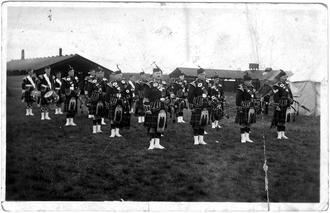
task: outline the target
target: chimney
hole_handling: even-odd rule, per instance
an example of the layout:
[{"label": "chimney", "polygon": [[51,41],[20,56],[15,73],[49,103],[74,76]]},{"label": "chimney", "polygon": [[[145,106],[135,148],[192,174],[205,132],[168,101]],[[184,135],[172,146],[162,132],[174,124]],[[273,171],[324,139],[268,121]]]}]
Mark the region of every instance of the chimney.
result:
[{"label": "chimney", "polygon": [[62,48],[59,48],[59,56],[62,56]]},{"label": "chimney", "polygon": [[22,49],[21,52],[21,60],[24,60],[25,58],[24,49]]}]

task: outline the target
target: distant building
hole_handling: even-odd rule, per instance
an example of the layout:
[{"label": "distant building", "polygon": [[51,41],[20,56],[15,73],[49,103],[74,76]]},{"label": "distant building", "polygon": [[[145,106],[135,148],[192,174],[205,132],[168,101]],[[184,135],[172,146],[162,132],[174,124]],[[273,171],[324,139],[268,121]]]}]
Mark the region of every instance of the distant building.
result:
[{"label": "distant building", "polygon": [[[140,73],[129,73],[123,72],[123,78],[127,80],[129,80],[136,81],[141,79],[140,77]],[[167,81],[169,80],[169,76],[165,74],[163,74],[162,77],[163,80]],[[151,79],[150,80],[152,79],[152,74],[150,74],[146,73],[147,79]]]},{"label": "distant building", "polygon": [[62,55],[62,50],[60,47],[58,56],[45,57],[37,58],[30,58],[26,59],[25,56],[24,50],[22,50],[21,59],[16,60],[12,60],[7,63],[7,75],[19,75],[26,74],[28,69],[33,69],[37,74],[42,72],[46,66],[51,66],[51,72],[53,73],[60,70],[63,74],[65,76],[69,68],[69,65],[73,67],[79,79],[83,79],[88,73],[91,69],[96,68],[100,68],[105,71],[105,76],[108,77],[112,71],[86,58],[85,58],[78,54]]},{"label": "distant building", "polygon": [[[212,78],[219,75],[220,81],[224,89],[224,91],[234,92],[242,81],[244,74],[245,76],[245,71],[235,70],[213,69],[205,69],[206,77],[208,78]],[[179,76],[183,74],[188,82],[190,82],[196,79],[197,75],[197,69],[199,68],[193,68],[179,67],[169,74],[170,79],[171,78],[178,78]],[[256,82],[260,81],[257,78],[253,80],[253,84],[261,85]]]}]

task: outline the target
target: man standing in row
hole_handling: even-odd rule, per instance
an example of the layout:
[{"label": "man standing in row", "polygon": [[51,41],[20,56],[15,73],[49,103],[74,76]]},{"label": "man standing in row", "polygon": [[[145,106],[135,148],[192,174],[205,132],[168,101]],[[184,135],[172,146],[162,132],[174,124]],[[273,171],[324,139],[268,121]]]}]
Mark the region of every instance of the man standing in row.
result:
[{"label": "man standing in row", "polygon": [[122,79],[122,72],[118,67],[118,70],[113,73],[114,80],[109,82],[108,85],[106,95],[106,103],[108,111],[108,117],[110,121],[110,125],[111,133],[110,138],[119,137],[123,137],[119,132],[121,128],[128,127],[130,126],[130,104],[126,94],[127,93],[128,95],[133,92],[129,86],[127,82]]},{"label": "man standing in row", "polygon": [[93,134],[100,133],[102,132],[101,127],[102,122],[102,118],[104,118],[106,112],[104,98],[105,98],[107,83],[107,79],[104,78],[104,74],[103,70],[99,70],[95,71],[94,69],[90,71],[96,74],[96,79],[90,80],[88,82],[87,90],[85,90],[85,93],[88,98],[89,106],[90,104],[89,110],[89,114],[93,116]]},{"label": "man standing in row", "polygon": [[211,98],[211,114],[212,128],[221,128],[219,122],[222,118],[224,114],[223,112],[224,106],[223,106],[225,98],[222,86],[219,82],[219,78],[217,75],[213,80],[213,81],[210,88],[209,89],[209,95]]},{"label": "man standing in row", "polygon": [[54,85],[54,81],[50,74],[51,69],[48,65],[44,70],[45,72],[40,75],[39,76],[39,80],[38,89],[41,93],[41,98],[40,102],[41,108],[41,120],[51,120],[51,118],[49,116],[49,104],[50,104],[46,98],[45,99],[45,94],[51,90],[52,90]]},{"label": "man standing in row", "polygon": [[235,123],[237,123],[241,126],[240,130],[241,136],[241,143],[245,143],[248,142],[252,143],[253,142],[250,138],[249,135],[251,130],[250,128],[251,124],[256,123],[256,117],[253,99],[255,98],[255,89],[252,84],[252,80],[250,76],[247,74],[243,76],[243,83],[238,86],[236,97],[237,115],[236,113]]},{"label": "man standing in row", "polygon": [[77,102],[80,91],[79,90],[78,79],[75,75],[75,73],[74,69],[70,66],[69,65],[68,75],[65,79],[64,84],[64,89],[66,98],[65,99],[65,104],[64,109],[67,114],[66,115],[66,122],[65,126],[76,126],[76,125],[73,120],[73,119],[77,112]]},{"label": "man standing in row", "polygon": [[37,100],[37,96],[33,96],[33,91],[37,91],[37,79],[35,76],[34,70],[30,69],[29,71],[28,69],[28,74],[27,76],[23,78],[22,85],[22,102],[25,102],[26,104],[26,116],[34,116],[33,112],[32,111],[32,104]]},{"label": "man standing in row", "polygon": [[59,114],[63,114],[62,109],[62,105],[64,101],[65,97],[63,86],[63,83],[64,79],[62,79],[61,71],[56,71],[56,76],[53,76],[54,85],[54,89],[57,94],[59,97],[59,98],[55,104],[56,104],[55,109],[55,115]]},{"label": "man standing in row", "polygon": [[177,122],[180,123],[185,123],[185,121],[183,119],[183,110],[187,108],[186,103],[186,101],[188,93],[188,85],[186,80],[184,80],[184,76],[182,73],[179,77],[179,79],[173,82],[169,89],[170,89],[170,91],[173,95],[173,97],[170,97],[175,99],[174,107],[176,116],[177,116]]},{"label": "man standing in row", "polygon": [[153,80],[148,82],[144,88],[144,97],[143,102],[146,114],[145,116],[145,120],[144,124],[150,137],[150,141],[149,150],[156,149],[165,149],[160,143],[161,136],[164,132],[166,127],[167,118],[166,107],[166,86],[161,80],[162,74],[162,70],[157,66],[153,70]]},{"label": "man standing in row", "polygon": [[138,123],[144,123],[145,119],[145,112],[143,104],[143,100],[144,96],[143,91],[144,93],[144,88],[147,82],[147,78],[145,72],[143,71],[144,72],[140,72],[140,80],[136,81],[135,84],[135,97],[136,101],[135,108],[135,116],[139,117],[138,118]]},{"label": "man standing in row", "polygon": [[192,125],[194,137],[194,145],[206,145],[206,142],[204,140],[204,130],[208,123],[209,119],[209,112],[210,104],[208,98],[208,84],[206,81],[206,76],[205,71],[202,67],[197,70],[197,80],[191,82],[189,86],[188,97],[189,106],[192,112],[190,124]]},{"label": "man standing in row", "polygon": [[278,133],[277,139],[288,139],[288,138],[285,134],[285,125],[287,118],[287,112],[290,108],[293,102],[293,96],[289,85],[287,81],[287,75],[282,69],[278,77],[280,81],[273,86],[273,91],[274,93],[273,98],[275,105],[274,118],[273,116],[272,126],[276,126],[277,128],[277,135]]},{"label": "man standing in row", "polygon": [[[84,82],[84,93],[86,97],[90,96],[91,89],[91,85],[92,85],[94,80],[96,80],[96,73],[95,69],[91,69],[88,73],[89,75],[85,77]],[[88,100],[86,106],[87,104],[88,114],[88,118],[93,118],[94,113],[91,104]]]}]

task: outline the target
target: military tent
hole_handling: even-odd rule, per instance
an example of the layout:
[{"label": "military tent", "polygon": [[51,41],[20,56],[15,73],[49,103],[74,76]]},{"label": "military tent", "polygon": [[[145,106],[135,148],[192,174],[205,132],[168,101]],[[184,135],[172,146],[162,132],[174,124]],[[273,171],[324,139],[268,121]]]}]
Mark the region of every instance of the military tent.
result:
[{"label": "military tent", "polygon": [[294,106],[299,110],[299,114],[310,116],[318,116],[320,115],[321,107],[321,84],[320,80],[308,78],[302,73],[296,73],[296,74],[292,76],[289,78],[290,82],[290,86],[292,91],[294,100],[298,102],[302,107],[299,107],[297,103]]},{"label": "military tent", "polygon": [[[308,81],[296,81],[294,82],[290,82],[290,85],[292,92],[294,100],[298,102],[298,103],[294,103],[294,107],[298,110],[299,110],[299,114],[310,116],[319,116],[320,114],[320,87],[321,83],[320,82]],[[300,108],[298,104],[299,103],[301,105]]]}]

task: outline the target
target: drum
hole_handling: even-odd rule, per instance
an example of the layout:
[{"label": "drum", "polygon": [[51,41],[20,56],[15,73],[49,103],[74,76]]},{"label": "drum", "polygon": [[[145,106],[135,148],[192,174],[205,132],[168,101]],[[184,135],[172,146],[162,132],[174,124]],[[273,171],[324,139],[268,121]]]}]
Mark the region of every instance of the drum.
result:
[{"label": "drum", "polygon": [[51,90],[47,92],[44,96],[44,97],[46,101],[46,102],[50,104],[50,103],[54,103],[58,101],[59,100],[59,96],[57,94],[54,90]]},{"label": "drum", "polygon": [[198,108],[203,106],[204,98],[201,96],[197,96],[199,97],[195,97],[193,100],[194,105]]},{"label": "drum", "polygon": [[37,90],[33,90],[31,93],[31,96],[34,101],[37,101],[41,94],[41,92]]},{"label": "drum", "polygon": [[161,101],[153,101],[155,102],[150,102],[151,111],[155,112],[161,109],[162,104]]}]

